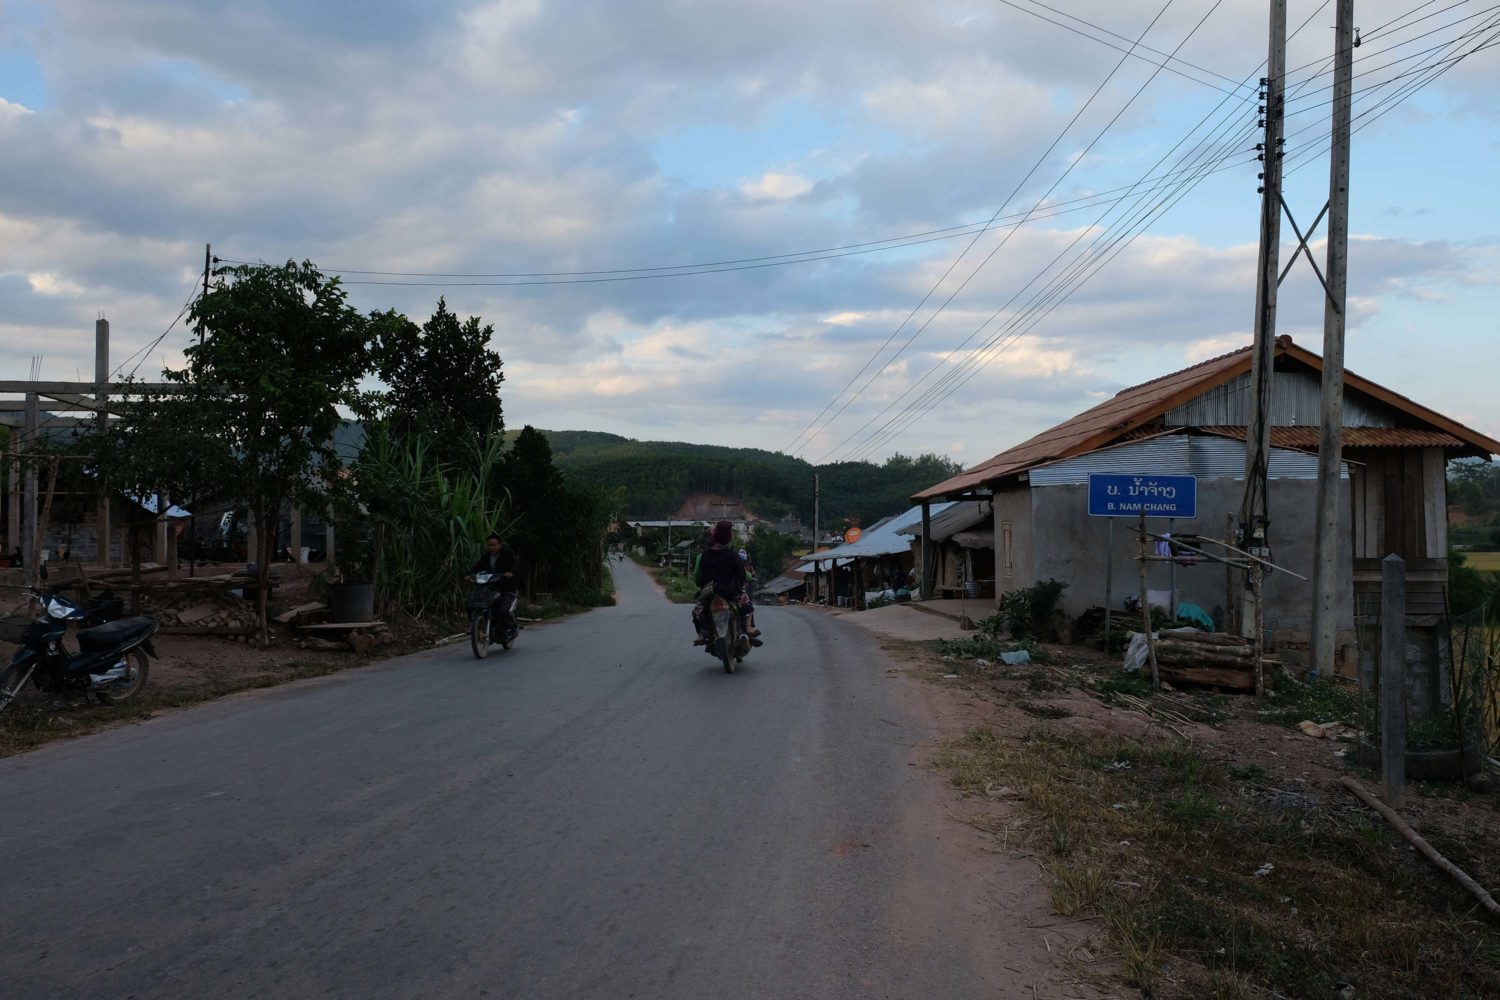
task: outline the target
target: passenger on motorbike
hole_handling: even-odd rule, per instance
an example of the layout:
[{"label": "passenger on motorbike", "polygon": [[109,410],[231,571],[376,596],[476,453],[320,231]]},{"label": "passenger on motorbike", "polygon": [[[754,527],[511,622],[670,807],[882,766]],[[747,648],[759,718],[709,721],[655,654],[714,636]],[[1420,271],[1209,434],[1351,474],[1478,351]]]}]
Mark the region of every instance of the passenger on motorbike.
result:
[{"label": "passenger on motorbike", "polygon": [[698,636],[694,645],[705,645],[708,640],[707,605],[714,596],[722,597],[737,606],[742,617],[746,618],[746,632],[754,646],[761,646],[760,633],[748,623],[749,604],[744,567],[735,551],[730,546],[732,542],[732,524],[722,519],[715,526],[711,536],[712,546],[702,553],[695,575],[695,583],[703,590],[693,609],[692,617]]}]

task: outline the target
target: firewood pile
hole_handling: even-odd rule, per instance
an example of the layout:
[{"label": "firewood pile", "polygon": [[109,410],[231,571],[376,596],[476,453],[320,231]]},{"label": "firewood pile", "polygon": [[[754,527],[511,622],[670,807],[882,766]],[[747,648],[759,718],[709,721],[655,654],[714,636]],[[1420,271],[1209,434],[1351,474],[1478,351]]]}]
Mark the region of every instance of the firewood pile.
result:
[{"label": "firewood pile", "polygon": [[1254,692],[1256,678],[1255,649],[1247,639],[1232,635],[1185,630],[1162,630],[1157,633],[1156,654],[1160,678],[1176,686],[1206,686],[1238,691]]}]

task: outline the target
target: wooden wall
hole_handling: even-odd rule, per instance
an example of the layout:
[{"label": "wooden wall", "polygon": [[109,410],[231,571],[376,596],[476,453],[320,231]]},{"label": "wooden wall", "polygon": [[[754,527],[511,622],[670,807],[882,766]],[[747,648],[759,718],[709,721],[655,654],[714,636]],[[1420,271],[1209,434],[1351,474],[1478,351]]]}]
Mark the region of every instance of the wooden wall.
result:
[{"label": "wooden wall", "polygon": [[1379,560],[1394,552],[1407,560],[1447,559],[1446,457],[1440,448],[1346,448],[1344,457],[1357,464],[1352,470],[1354,558]]}]

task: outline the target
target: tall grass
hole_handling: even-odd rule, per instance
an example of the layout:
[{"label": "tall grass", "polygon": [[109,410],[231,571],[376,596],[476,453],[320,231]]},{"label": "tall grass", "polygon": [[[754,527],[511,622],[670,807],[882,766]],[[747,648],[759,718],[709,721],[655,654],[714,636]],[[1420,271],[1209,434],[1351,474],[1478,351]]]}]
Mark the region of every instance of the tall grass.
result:
[{"label": "tall grass", "polygon": [[428,439],[420,434],[391,435],[383,426],[374,425],[353,471],[370,529],[374,583],[383,615],[398,613],[419,617],[460,615],[463,603],[462,579],[490,531],[508,534],[514,523],[507,494],[495,487],[504,441],[497,435],[476,446],[463,468],[446,467],[437,460]]}]

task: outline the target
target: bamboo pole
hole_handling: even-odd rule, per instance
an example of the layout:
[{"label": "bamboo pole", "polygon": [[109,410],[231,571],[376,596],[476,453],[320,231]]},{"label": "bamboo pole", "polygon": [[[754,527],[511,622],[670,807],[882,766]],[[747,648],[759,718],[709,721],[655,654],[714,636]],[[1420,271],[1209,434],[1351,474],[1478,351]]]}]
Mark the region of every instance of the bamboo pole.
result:
[{"label": "bamboo pole", "polygon": [[1364,803],[1379,813],[1409,842],[1435,865],[1448,874],[1476,899],[1490,914],[1500,917],[1500,904],[1481,886],[1463,871],[1438,852],[1402,819],[1393,809],[1381,802],[1351,778],[1346,776],[1340,779],[1341,784]]},{"label": "bamboo pole", "polygon": [[1149,598],[1147,592],[1147,547],[1146,517],[1143,506],[1139,516],[1139,541],[1140,547],[1139,570],[1139,599],[1142,611],[1145,636],[1153,690],[1160,690],[1160,684]]}]

